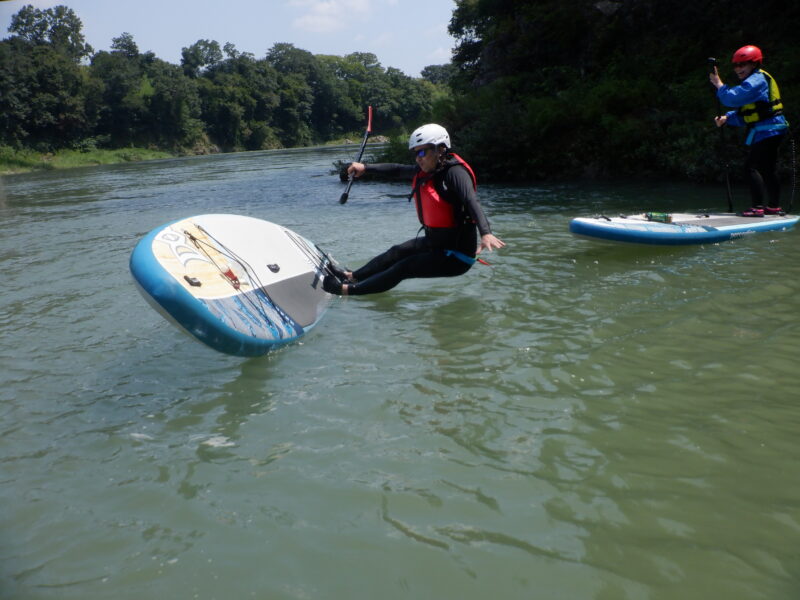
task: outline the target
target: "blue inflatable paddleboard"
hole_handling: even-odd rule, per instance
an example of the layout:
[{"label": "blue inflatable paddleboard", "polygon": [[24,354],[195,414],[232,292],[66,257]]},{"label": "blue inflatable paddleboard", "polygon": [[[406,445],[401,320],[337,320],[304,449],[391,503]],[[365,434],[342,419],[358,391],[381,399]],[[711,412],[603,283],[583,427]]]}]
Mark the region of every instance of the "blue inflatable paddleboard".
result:
[{"label": "blue inflatable paddleboard", "polygon": [[644,213],[646,214],[612,217],[601,216],[595,217],[581,217],[572,219],[568,229],[575,235],[594,240],[653,245],[684,245],[717,243],[761,232],[789,230],[800,220],[800,216],[790,215],[766,215],[762,217],[746,217],[731,213],[708,214],[666,213]]},{"label": "blue inflatable paddleboard", "polygon": [[332,297],[322,290],[322,279],[329,258],[313,244],[295,232],[274,223],[244,216],[228,214],[206,214],[183,219],[154,229],[135,246],[130,259],[130,269],[139,290],[152,306],[169,321],[213,349],[224,353],[241,356],[257,356],[298,339],[318,322],[324,313]]}]

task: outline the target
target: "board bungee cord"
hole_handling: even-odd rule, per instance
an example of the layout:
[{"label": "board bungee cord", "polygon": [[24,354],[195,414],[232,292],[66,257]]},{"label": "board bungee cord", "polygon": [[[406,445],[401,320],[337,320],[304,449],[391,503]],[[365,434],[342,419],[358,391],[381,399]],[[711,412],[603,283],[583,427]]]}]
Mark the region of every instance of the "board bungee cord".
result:
[{"label": "board bungee cord", "polygon": [[217,244],[216,248],[195,236],[187,230],[183,232],[220,272],[223,278],[230,283],[235,290],[240,290],[241,282],[229,265],[227,269],[223,268],[206,249],[213,248],[219,252],[229,261],[237,263],[245,273],[255,294],[244,294],[240,297],[249,304],[255,311],[263,316],[268,318],[268,313],[264,305],[264,300],[268,301],[286,326],[291,327],[296,333],[300,333],[302,329],[295,321],[285,314],[269,295],[256,272],[248,262],[216,238],[206,229],[199,224],[195,226]]}]

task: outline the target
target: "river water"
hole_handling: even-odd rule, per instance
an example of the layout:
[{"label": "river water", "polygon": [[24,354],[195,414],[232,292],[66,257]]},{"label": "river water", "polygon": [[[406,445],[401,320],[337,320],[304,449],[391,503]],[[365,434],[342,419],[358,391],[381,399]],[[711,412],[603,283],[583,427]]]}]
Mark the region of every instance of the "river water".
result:
[{"label": "river water", "polygon": [[407,281],[386,294],[336,300],[318,326],[300,342],[260,359],[241,359],[216,353],[177,331],[146,304],[133,285],[126,262],[137,240],[159,224],[194,214],[232,211],[292,227],[352,268],[418,229],[405,184],[365,182],[354,185],[347,206],[337,204],[343,185],[327,172],[351,147],[225,155],[5,177],[0,198],[0,365],[0,597],[4,599],[428,599],[786,599],[800,597],[800,415],[797,360],[800,347],[800,232],[770,233],[706,247],[655,249],[604,245],[571,237],[567,228],[571,216],[655,210],[721,209],[725,203],[721,189],[657,183],[481,186],[480,195],[496,232],[509,245],[461,278]]}]

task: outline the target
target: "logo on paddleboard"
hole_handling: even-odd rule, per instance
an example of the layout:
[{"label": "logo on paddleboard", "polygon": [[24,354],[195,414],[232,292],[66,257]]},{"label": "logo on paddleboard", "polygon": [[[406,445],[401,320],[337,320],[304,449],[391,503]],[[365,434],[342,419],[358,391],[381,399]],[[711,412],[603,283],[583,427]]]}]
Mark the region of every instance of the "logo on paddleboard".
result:
[{"label": "logo on paddleboard", "polygon": [[161,232],[155,239],[167,245],[171,249],[173,256],[185,267],[191,260],[198,260],[207,263],[212,263],[209,257],[204,254],[200,253],[193,243],[189,242],[184,234],[170,229]]}]

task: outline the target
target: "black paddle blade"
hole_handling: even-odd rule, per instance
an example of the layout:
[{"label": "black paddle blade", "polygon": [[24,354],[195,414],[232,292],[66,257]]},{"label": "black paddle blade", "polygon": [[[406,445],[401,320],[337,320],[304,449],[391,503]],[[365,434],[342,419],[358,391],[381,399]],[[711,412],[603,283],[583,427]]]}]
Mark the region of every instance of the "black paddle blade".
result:
[{"label": "black paddle blade", "polygon": [[350,190],[352,186],[354,178],[354,175],[351,174],[348,179],[348,183],[344,192],[341,196],[339,202],[341,204],[345,204],[348,198]]}]

